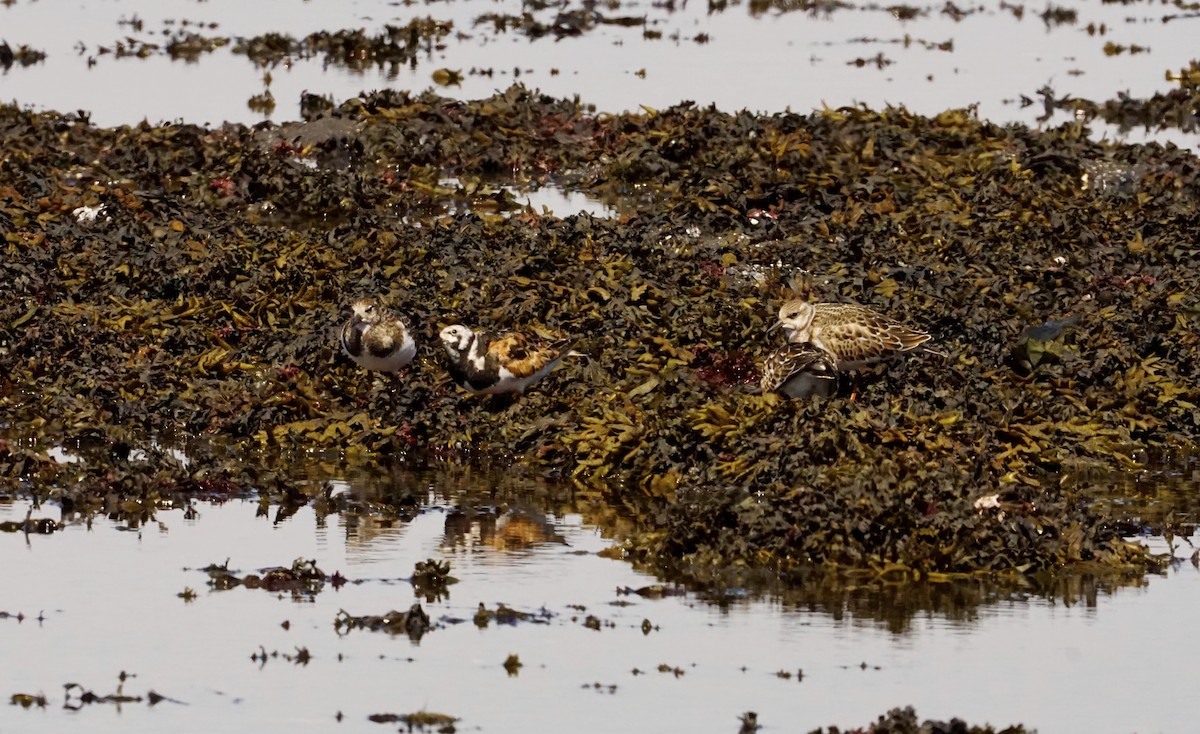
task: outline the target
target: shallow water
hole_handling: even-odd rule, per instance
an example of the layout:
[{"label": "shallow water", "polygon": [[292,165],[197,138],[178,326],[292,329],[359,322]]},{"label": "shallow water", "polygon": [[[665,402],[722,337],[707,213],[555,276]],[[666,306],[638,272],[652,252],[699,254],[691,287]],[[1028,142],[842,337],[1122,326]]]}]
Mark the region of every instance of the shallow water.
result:
[{"label": "shallow water", "polygon": [[[16,693],[46,694],[46,709],[0,706],[0,732],[86,727],[86,731],[382,731],[367,715],[430,710],[458,716],[460,731],[737,731],[739,714],[754,709],[767,732],[861,726],[893,706],[914,705],[922,718],[964,717],[973,723],[1023,723],[1044,732],[1189,732],[1200,712],[1188,667],[1200,652],[1189,612],[1200,603],[1200,571],[1186,561],[1134,588],[1081,580],[1068,596],[967,586],[908,592],[870,588],[825,598],[816,593],[757,597],[741,590],[650,599],[617,591],[657,583],[658,579],[596,554],[609,544],[584,510],[565,504],[526,507],[533,532],[540,512],[552,534],[530,547],[479,526],[458,542],[447,542],[447,521],[457,497],[437,474],[403,480],[429,489],[430,504],[413,521],[389,527],[379,518],[301,510],[281,521],[250,499],[195,506],[199,517],[185,520],[183,509],[163,509],[144,527],[130,528],[100,517],[45,537],[0,532],[0,651],[0,701]],[[278,102],[272,120],[296,119],[302,90],[344,99],[373,88],[425,89],[435,68],[463,69],[463,84],[438,91],[462,98],[480,98],[517,80],[559,96],[579,95],[602,111],[669,106],[687,98],[726,109],[805,110],[854,103],[901,103],[925,113],[978,103],[981,118],[1035,123],[1042,108],[1012,102],[1049,82],[1059,92],[1101,99],[1126,89],[1139,96],[1172,88],[1163,71],[1183,67],[1195,52],[1185,21],[1161,23],[1171,5],[1070,2],[1080,15],[1074,24],[1045,24],[1032,4],[1020,19],[996,2],[956,22],[934,5],[907,23],[875,5],[825,15],[753,13],[743,4],[712,12],[706,4],[626,3],[609,14],[644,15],[664,39],[645,40],[642,29],[603,26],[580,38],[530,40],[516,33],[496,37],[471,25],[482,12],[520,12],[516,0],[401,5],[387,2],[111,0],[82,4],[23,2],[0,6],[0,38],[47,51],[46,62],[0,74],[0,98],[65,111],[88,109],[99,125],[177,119],[200,123],[262,120],[246,100],[268,88]],[[223,48],[192,64],[157,56],[144,60],[87,57],[128,34],[156,41],[167,19],[217,22],[207,36],[366,28],[428,15],[452,19],[469,38],[447,38],[446,47],[409,69],[358,73],[308,60],[265,70]],[[408,581],[415,563],[430,557],[448,560],[457,579],[448,599],[421,603],[438,626],[418,643],[378,632],[336,633],[333,622],[340,609],[359,616],[406,609],[417,600]],[[211,591],[201,567],[226,561],[242,574],[298,559],[314,559],[322,570],[360,581],[304,598],[246,589]],[[116,691],[119,671],[132,672],[123,693],[142,696],[151,690],[171,700],[66,707],[63,684],[77,683],[101,695]],[[1107,501],[1169,505],[1194,522],[1196,492],[1162,494],[1160,476]],[[549,187],[516,195],[563,215],[583,209],[612,215],[613,206]],[[479,603],[550,612],[548,624],[474,626],[471,620]],[[1150,45],[1150,54],[1105,56],[1104,41]],[[0,499],[0,521],[23,520],[29,505]],[[882,69],[851,64],[879,53],[896,63]],[[1169,133],[1148,136],[1195,148],[1195,137]],[[295,655],[301,647],[313,656],[305,665],[258,652]],[[954,52],[925,49],[916,40],[954,41]],[[502,664],[514,652],[525,665],[511,678]],[[146,29],[137,33],[117,21],[137,14]],[[1088,35],[1088,23],[1109,25],[1105,37]],[[604,622],[599,632],[582,625],[588,613]],[[199,594],[191,603],[177,596],[189,586]],[[495,68],[493,77],[469,73],[470,68]],[[58,517],[57,507],[33,513]]]},{"label": "shallow water", "polygon": [[[753,709],[767,731],[801,731],[824,725],[861,726],[893,706],[913,704],[922,718],[964,717],[973,723],[1023,723],[1044,732],[1187,731],[1198,714],[1186,665],[1200,653],[1186,610],[1200,604],[1200,572],[1186,560],[1140,587],[1106,591],[1084,582],[1066,600],[1016,592],[1000,593],[988,604],[947,614],[915,604],[902,633],[869,605],[790,603],[728,590],[716,604],[694,593],[653,599],[617,591],[658,583],[625,563],[596,555],[610,542],[566,504],[545,516],[533,505],[514,503],[493,528],[452,514],[439,474],[408,474],[402,480],[433,501],[410,522],[389,526],[374,516],[332,514],[319,521],[311,505],[282,520],[249,499],[195,506],[199,516],[185,520],[183,508],[160,510],[153,521],[134,529],[100,517],[89,524],[76,520],[54,535],[0,534],[4,566],[0,611],[26,618],[0,618],[0,645],[6,660],[0,695],[44,693],[46,709],[0,706],[0,731],[85,727],[89,732],[184,731],[326,731],[343,715],[340,731],[379,731],[369,714],[433,711],[460,717],[459,731],[552,731],[567,724],[573,731],[737,731],[739,714]],[[313,559],[326,574],[341,573],[352,582],[308,596],[248,589],[212,590],[201,567],[225,562],[240,575],[298,559]],[[418,643],[382,632],[334,630],[339,609],[358,616],[407,609],[419,601],[437,625]],[[449,561],[457,581],[443,601],[418,600],[408,582],[415,563],[430,557]],[[143,696],[151,690],[170,699],[159,703],[91,704],[69,711],[62,685],[76,682],[100,695],[116,692],[120,670],[133,674],[122,693]],[[479,602],[550,614],[548,622],[477,627],[471,621]],[[27,503],[0,503],[0,521],[24,519]],[[507,676],[502,662],[514,652],[524,665],[516,676]],[[295,655],[300,647],[312,654],[306,665],[270,655]],[[355,485],[334,483],[335,492],[362,499]],[[582,624],[589,613],[603,623],[598,632]],[[199,594],[191,603],[176,596],[188,586]],[[57,508],[43,507],[33,515],[57,517]]]},{"label": "shallow water", "polygon": [[[254,122],[264,117],[246,105],[250,97],[269,91],[278,105],[268,116],[277,121],[299,119],[299,97],[303,90],[343,101],[365,90],[388,88],[418,90],[434,87],[433,73],[440,68],[462,72],[461,84],[438,88],[441,94],[476,100],[517,81],[555,96],[578,97],[605,112],[666,107],[687,99],[729,110],[798,111],[861,103],[877,108],[892,102],[926,114],[976,104],[983,119],[1036,123],[1043,110],[1036,91],[1048,84],[1058,93],[1104,101],[1125,90],[1138,98],[1176,87],[1165,75],[1186,66],[1196,51],[1188,28],[1197,21],[1173,5],[1072,0],[1050,4],[990,2],[963,5],[957,19],[948,3],[912,4],[915,17],[905,20],[899,4],[862,3],[828,12],[760,10],[757,3],[615,1],[595,7],[603,16],[646,18],[643,26],[599,25],[577,37],[532,39],[516,30],[499,33],[475,20],[487,13],[518,15],[534,7],[515,0],[402,3],[378,0],[352,2],[267,0],[257,2],[114,0],[73,4],[69,13],[57,2],[20,2],[0,7],[0,38],[47,52],[47,60],[27,68],[15,67],[0,76],[0,98],[60,111],[89,110],[100,125],[179,119],[194,123]],[[217,27],[188,26],[206,36],[249,37],[274,31],[300,36],[316,31],[365,28],[369,33],[425,16],[454,22],[454,33],[410,67],[354,71],[312,60],[295,60],[265,69],[223,47],[191,63],[156,53],[143,60],[99,53],[128,38],[160,44],[185,21]],[[1196,137],[1175,132],[1118,131],[1096,123],[1096,135],[1169,140],[1194,149]],[[562,10],[579,10],[580,2],[564,2],[532,14],[550,25]],[[1075,12],[1074,21],[1057,22],[1040,17],[1051,7]],[[1107,43],[1147,50],[1109,55]],[[1059,113],[1052,125],[1070,119]],[[935,48],[951,41],[952,51]]]}]

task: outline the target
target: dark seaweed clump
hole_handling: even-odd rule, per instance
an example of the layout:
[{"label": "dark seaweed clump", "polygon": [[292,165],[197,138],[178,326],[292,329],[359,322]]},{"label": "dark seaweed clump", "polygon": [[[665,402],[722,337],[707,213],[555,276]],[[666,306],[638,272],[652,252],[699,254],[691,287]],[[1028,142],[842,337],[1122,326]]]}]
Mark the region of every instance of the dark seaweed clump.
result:
[{"label": "dark seaweed clump", "polygon": [[431,627],[430,618],[419,604],[413,604],[406,613],[393,610],[381,615],[373,615],[353,616],[343,610],[339,612],[335,619],[334,626],[339,635],[344,635],[355,629],[362,629],[374,631],[385,631],[393,635],[404,633],[414,642],[418,642]]},{"label": "dark seaweed clump", "polygon": [[[276,567],[265,569],[260,573],[250,573],[240,576],[228,569],[228,560],[223,564],[211,564],[203,570],[209,575],[208,585],[218,591],[229,590],[241,586],[250,589],[263,589],[272,593],[289,592],[298,597],[313,597],[323,589],[327,577],[316,565],[314,560],[296,559],[290,567]],[[336,589],[337,582],[345,580],[340,577],[330,578]]]},{"label": "dark seaweed clump", "polygon": [[5,41],[0,41],[0,69],[7,71],[15,64],[24,68],[40,62],[46,58],[45,52],[31,48],[26,45],[19,45],[15,50]]},{"label": "dark seaweed clump", "polygon": [[[1017,724],[998,729],[986,725],[982,726],[970,725],[960,719],[954,718],[949,721],[927,720],[920,723],[912,706],[893,709],[867,726],[846,730],[847,734],[851,732],[867,734],[1023,734],[1028,731],[1023,725]],[[840,734],[844,731],[836,726],[814,730],[809,734]]]},{"label": "dark seaweed clump", "polygon": [[[9,491],[134,516],[180,494],[253,491],[294,504],[309,500],[271,453],[320,448],[372,453],[384,460],[490,457],[602,487],[609,502],[637,519],[625,549],[635,558],[703,567],[743,564],[779,569],[810,562],[885,569],[898,575],[1097,566],[1145,570],[1154,559],[1121,538],[1119,507],[1093,505],[1086,490],[1117,471],[1142,469],[1147,455],[1193,441],[1198,423],[1197,158],[1178,148],[1097,144],[1076,125],[1048,131],[990,124],[958,110],[927,118],[896,108],[757,115],[681,106],[636,114],[603,115],[517,87],[475,103],[389,92],[351,100],[298,127],[91,126],[85,118],[0,107],[6,149],[0,165],[0,279],[9,297],[0,301],[0,413],[12,433],[55,441],[87,436],[125,451],[80,464],[58,464],[27,442],[0,443],[0,473]],[[811,271],[818,298],[862,302],[933,332],[938,350],[864,375],[857,397],[789,401],[756,392],[755,364],[776,344],[767,333],[788,275]],[[572,361],[513,403],[464,395],[446,380],[437,329],[459,322],[578,335],[589,360]],[[351,296],[378,294],[419,323],[420,354],[402,378],[364,373],[338,354],[333,334]],[[503,217],[490,181],[563,184],[621,205],[622,218],[553,217],[525,210]],[[145,436],[209,435],[244,453],[238,463],[200,454],[190,466],[129,457]],[[1101,164],[1122,171],[1120,186],[1096,187],[1081,175]],[[470,212],[444,213],[447,188],[471,202]]]},{"label": "dark seaweed clump", "polygon": [[[261,66],[273,66],[289,59],[321,58],[324,64],[341,66],[360,71],[375,67],[392,69],[415,62],[418,56],[430,53],[437,42],[452,31],[453,25],[450,21],[442,21],[426,18],[413,20],[403,26],[385,25],[383,30],[375,34],[369,34],[363,29],[314,32],[300,39],[284,34],[271,33],[248,38],[237,38],[232,47],[233,53],[244,55]],[[192,41],[191,46],[196,46],[195,39],[187,39]]]},{"label": "dark seaweed clump", "polygon": [[[1098,118],[1116,126],[1123,131],[1139,128],[1153,130],[1176,128],[1184,132],[1193,133],[1200,129],[1200,60],[1192,60],[1187,68],[1166,72],[1166,78],[1179,86],[1166,92],[1157,92],[1149,98],[1136,98],[1124,92],[1113,99],[1097,101],[1065,95],[1059,98],[1052,88],[1045,87],[1039,90],[1047,120],[1054,111],[1063,111],[1089,122]],[[1112,54],[1107,44],[1104,52]]]}]

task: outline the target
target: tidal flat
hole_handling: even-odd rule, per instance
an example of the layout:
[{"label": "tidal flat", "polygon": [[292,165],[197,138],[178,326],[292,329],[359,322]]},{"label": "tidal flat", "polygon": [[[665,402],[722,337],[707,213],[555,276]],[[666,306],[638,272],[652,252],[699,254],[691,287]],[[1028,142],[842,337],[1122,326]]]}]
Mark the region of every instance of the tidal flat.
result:
[{"label": "tidal flat", "polygon": [[[452,64],[446,56],[486,34],[568,44],[638,28],[644,43],[688,14],[656,6],[642,18],[620,6],[487,16],[464,39],[461,21],[430,18],[339,28],[224,33],[220,25],[125,16],[127,38],[101,51],[85,42],[74,63],[101,70],[159,61],[185,71],[226,54],[253,66],[266,89],[248,104],[263,121],[99,123],[89,111],[0,103],[0,532],[13,592],[0,598],[0,641],[19,658],[0,723],[87,721],[88,730],[229,727],[516,731],[567,725],[582,731],[863,727],[892,731],[983,731],[1161,730],[1186,728],[1189,712],[1117,695],[1134,679],[1151,686],[1136,660],[1161,649],[1166,609],[1194,594],[1198,400],[1200,159],[1178,140],[1195,132],[1197,64],[1166,70],[1167,90],[1090,100],[1041,88],[1042,123],[990,119],[970,104],[928,113],[880,102],[755,112],[687,101],[622,109]],[[784,338],[769,329],[800,281],[814,300],[861,303],[932,335],[931,348],[863,370],[828,396],[792,399],[759,390],[763,361]],[[472,396],[449,381],[438,330],[452,323],[578,338],[575,357],[518,397]],[[340,352],[336,333],[359,296],[375,297],[413,322],[418,356],[399,374],[367,373]],[[295,95],[295,114],[279,116],[271,89],[314,76],[311,65],[392,79],[430,71],[438,89]],[[12,36],[0,56],[6,81],[63,61],[59,50]],[[1108,131],[1145,128],[1148,143],[1107,139]],[[674,38],[674,47],[707,48],[701,30]],[[472,97],[454,91],[486,77],[493,89]],[[1061,10],[1041,18],[1048,29],[1073,24]],[[829,5],[830,17],[874,11]],[[1066,701],[1104,700],[1086,714]],[[1128,44],[1108,57],[1144,57]],[[889,10],[920,22],[921,8]],[[926,53],[955,53],[908,38]],[[538,714],[516,703],[545,698]]]},{"label": "tidal flat", "polygon": [[[1047,132],[993,125],[957,110],[929,119],[894,108],[761,116],[682,106],[654,113],[594,115],[573,103],[516,88],[477,103],[387,92],[354,100],[299,128],[176,125],[98,128],[77,117],[0,107],[10,146],[2,174],[10,299],[0,305],[7,368],[0,404],[35,444],[7,444],[2,465],[40,501],[133,502],[208,487],[281,497],[297,491],[278,466],[223,462],[199,452],[186,468],[173,461],[62,464],[47,460],[37,438],[72,438],[121,460],[150,436],[214,436],[224,451],[338,450],[371,454],[384,463],[419,457],[498,460],[606,489],[614,503],[646,519],[623,546],[633,559],[704,566],[743,563],[786,571],[797,562],[887,568],[901,574],[1046,570],[1084,563],[1141,573],[1159,566],[1108,507],[1080,500],[1093,478],[1149,468],[1159,457],[1188,449],[1198,420],[1195,270],[1196,157],[1177,148],[1099,145],[1071,126]],[[796,272],[812,273],[817,299],[865,303],[932,331],[939,352],[891,362],[864,376],[857,396],[790,400],[758,391],[758,364],[774,343],[767,330]],[[583,355],[513,402],[469,396],[448,381],[436,329],[455,322],[577,336]],[[418,356],[402,379],[375,379],[339,354],[333,334],[351,297],[376,295],[417,323]],[[527,209],[482,179],[508,170],[516,160],[595,198],[616,194],[654,202],[634,215],[550,217]],[[441,213],[447,170],[475,194],[470,212]],[[1070,315],[1071,327],[1029,332]]]}]

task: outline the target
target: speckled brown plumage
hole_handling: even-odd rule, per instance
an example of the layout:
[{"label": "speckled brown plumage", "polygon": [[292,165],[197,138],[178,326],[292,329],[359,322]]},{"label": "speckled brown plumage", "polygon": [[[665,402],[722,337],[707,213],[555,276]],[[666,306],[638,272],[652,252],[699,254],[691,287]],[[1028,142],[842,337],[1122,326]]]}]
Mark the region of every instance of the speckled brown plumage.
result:
[{"label": "speckled brown plumage", "polygon": [[918,348],[931,339],[930,334],[909,327],[867,307],[855,304],[823,303],[810,303],[796,299],[783,304],[779,313],[779,321],[790,343],[810,343],[834,356],[839,370],[854,369]]},{"label": "speckled brown plumage", "polygon": [[828,396],[837,391],[837,371],[834,356],[808,342],[798,344],[786,343],[768,355],[763,365],[760,387],[763,392],[776,392],[794,398],[815,395]]}]

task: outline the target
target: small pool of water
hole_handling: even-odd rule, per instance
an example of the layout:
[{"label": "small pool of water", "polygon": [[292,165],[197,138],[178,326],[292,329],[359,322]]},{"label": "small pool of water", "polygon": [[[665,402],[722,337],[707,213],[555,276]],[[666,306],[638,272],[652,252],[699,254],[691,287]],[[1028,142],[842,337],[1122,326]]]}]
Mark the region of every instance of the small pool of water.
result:
[{"label": "small pool of water", "polygon": [[[562,218],[584,212],[596,218],[609,218],[617,215],[617,209],[613,206],[587,194],[552,184],[515,185],[498,182],[483,184],[484,190],[467,192],[459,179],[451,177],[438,180],[437,186],[447,192],[443,212],[451,215],[478,209],[477,202],[479,198],[489,205],[494,205],[499,198],[510,200],[517,208],[500,212],[506,214],[529,210],[538,215],[546,213]],[[487,212],[496,212],[496,206],[487,206]]]},{"label": "small pool of water", "polygon": [[[161,510],[142,527],[65,517],[67,528],[48,536],[0,533],[4,586],[0,601],[0,638],[6,664],[0,695],[45,694],[45,709],[0,706],[0,731],[160,732],[165,731],[383,731],[372,714],[432,711],[459,717],[458,731],[736,731],[741,713],[755,710],[765,731],[806,731],[819,726],[860,727],[894,706],[913,705],[922,719],[958,717],[999,726],[1020,722],[1044,732],[1179,732],[1195,726],[1194,681],[1185,668],[1200,652],[1186,612],[1200,604],[1200,571],[1186,559],[1139,587],[1111,590],[1082,580],[1066,598],[1005,592],[981,607],[959,605],[953,615],[927,606],[916,593],[900,626],[893,611],[867,605],[805,604],[728,592],[718,604],[691,593],[651,598],[628,592],[660,581],[598,554],[610,543],[567,504],[548,510],[507,504],[500,513],[455,514],[435,475],[409,475],[405,480],[428,490],[430,502],[408,523],[370,515],[318,514],[310,504],[280,521],[277,510],[247,499],[195,506],[191,520],[182,508]],[[312,559],[327,574],[342,573],[350,582],[309,596],[242,588],[212,590],[202,567],[226,562],[239,576],[299,559]],[[334,629],[340,610],[356,616],[406,609],[419,601],[436,626],[416,644],[404,635]],[[457,582],[442,600],[419,599],[408,581],[415,563],[430,558],[448,561]],[[83,704],[64,697],[64,684],[77,683],[99,695],[116,693],[120,671],[132,674],[121,690],[126,695],[161,694],[167,701]],[[479,628],[471,621],[481,603],[494,610],[498,602],[545,619]],[[20,501],[0,503],[0,522],[24,519],[30,506]],[[515,653],[523,667],[508,675],[503,662]],[[57,507],[42,507],[32,515],[59,518]],[[355,483],[340,483],[333,493],[355,493]],[[187,587],[198,594],[191,602],[179,597]]]}]

